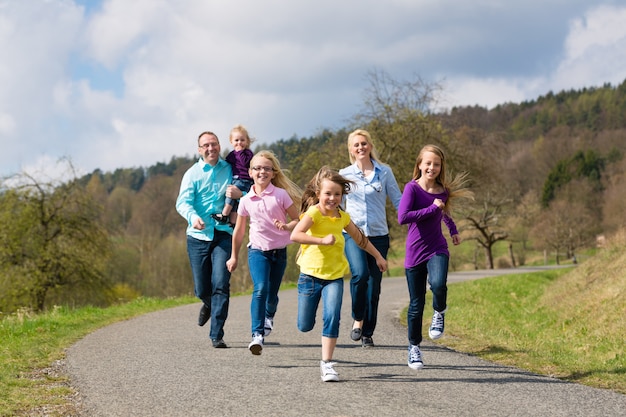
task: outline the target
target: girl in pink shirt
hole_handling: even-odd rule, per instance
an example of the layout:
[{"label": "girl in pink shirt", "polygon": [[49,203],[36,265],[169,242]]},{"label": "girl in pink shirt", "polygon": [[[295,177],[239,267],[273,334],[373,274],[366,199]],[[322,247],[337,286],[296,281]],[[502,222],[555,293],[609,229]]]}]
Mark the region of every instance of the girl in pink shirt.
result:
[{"label": "girl in pink shirt", "polygon": [[253,291],[251,305],[251,321],[252,339],[248,349],[255,355],[260,355],[263,348],[264,337],[268,337],[273,328],[273,318],[277,310],[279,289],[287,263],[287,245],[291,243],[290,233],[298,221],[300,200],[302,193],[298,186],[285,176],[275,155],[269,151],[260,151],[251,159],[249,173],[254,182],[248,194],[241,198],[237,211],[237,218],[232,238],[232,254],[226,265],[231,274],[237,267],[240,249],[244,238],[246,227],[249,220],[248,266],[253,283]]}]

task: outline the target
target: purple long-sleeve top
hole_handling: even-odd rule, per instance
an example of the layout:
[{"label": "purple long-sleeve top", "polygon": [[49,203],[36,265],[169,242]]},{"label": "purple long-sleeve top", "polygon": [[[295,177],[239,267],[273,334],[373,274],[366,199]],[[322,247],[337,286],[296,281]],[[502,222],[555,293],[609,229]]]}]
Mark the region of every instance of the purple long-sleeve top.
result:
[{"label": "purple long-sleeve top", "polygon": [[458,234],[454,221],[432,202],[437,198],[446,201],[449,193],[432,194],[426,191],[415,181],[410,181],[404,188],[398,209],[398,220],[400,224],[408,224],[408,232],[406,242],[405,268],[412,268],[428,260],[436,254],[445,254],[449,257],[448,244],[442,232],[441,221],[445,223],[451,235]]},{"label": "purple long-sleeve top", "polygon": [[226,160],[228,162],[232,165],[233,176],[242,179],[251,180],[249,173],[249,165],[254,155],[250,149],[247,148],[240,151],[233,150],[227,155]]}]

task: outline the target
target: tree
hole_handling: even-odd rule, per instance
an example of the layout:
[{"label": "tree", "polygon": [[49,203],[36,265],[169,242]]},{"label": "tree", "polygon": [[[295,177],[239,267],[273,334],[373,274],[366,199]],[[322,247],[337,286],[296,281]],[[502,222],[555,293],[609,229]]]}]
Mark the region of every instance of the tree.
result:
[{"label": "tree", "polygon": [[44,310],[49,291],[60,288],[89,287],[106,288],[106,281],[103,271],[110,248],[108,237],[100,223],[101,207],[95,203],[91,195],[74,179],[64,183],[44,182],[23,172],[3,184],[4,193],[0,197],[0,216],[3,226],[0,236],[0,275],[12,277],[8,294],[3,294],[2,304],[17,307],[24,303],[36,311]]}]

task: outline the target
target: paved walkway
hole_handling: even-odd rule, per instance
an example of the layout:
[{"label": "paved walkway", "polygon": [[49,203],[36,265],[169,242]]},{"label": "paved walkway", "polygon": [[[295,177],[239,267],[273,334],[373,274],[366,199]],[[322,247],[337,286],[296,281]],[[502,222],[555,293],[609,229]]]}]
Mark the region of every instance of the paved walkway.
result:
[{"label": "paved walkway", "polygon": [[[321,319],[310,333],[300,333],[296,327],[297,293],[294,289],[281,292],[274,330],[267,340],[261,356],[254,356],[246,349],[250,339],[249,296],[233,297],[224,337],[230,349],[214,349],[207,338],[208,328],[199,328],[196,323],[200,303],[152,313],[98,330],[72,346],[67,353],[67,366],[73,385],[81,394],[85,416],[436,416],[624,416],[626,412],[626,396],[610,391],[591,388],[529,373],[518,369],[498,365],[430,343],[427,336],[422,346],[425,368],[415,372],[407,366],[406,329],[397,322],[398,314],[408,303],[405,278],[384,278],[379,321],[374,338],[376,348],[364,349],[348,338],[351,325],[348,285],[344,294],[341,329],[335,356],[340,383],[322,383],[319,374]],[[495,273],[493,271],[450,274],[450,282],[478,278]]]}]

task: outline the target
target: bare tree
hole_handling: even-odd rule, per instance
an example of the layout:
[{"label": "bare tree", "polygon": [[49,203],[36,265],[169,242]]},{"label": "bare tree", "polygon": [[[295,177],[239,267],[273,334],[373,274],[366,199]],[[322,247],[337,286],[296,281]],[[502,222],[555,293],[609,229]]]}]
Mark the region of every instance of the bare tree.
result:
[{"label": "bare tree", "polygon": [[27,173],[14,176],[3,183],[4,192],[0,196],[0,216],[3,226],[0,236],[0,274],[13,277],[8,298],[1,303],[18,307],[22,302],[37,311],[44,310],[49,290],[63,288],[105,288],[104,266],[110,250],[108,236],[99,222],[102,210],[92,197],[75,179],[66,182],[54,181],[44,182]]}]

